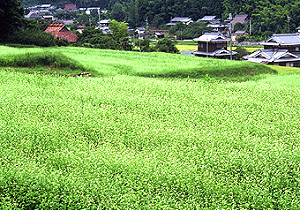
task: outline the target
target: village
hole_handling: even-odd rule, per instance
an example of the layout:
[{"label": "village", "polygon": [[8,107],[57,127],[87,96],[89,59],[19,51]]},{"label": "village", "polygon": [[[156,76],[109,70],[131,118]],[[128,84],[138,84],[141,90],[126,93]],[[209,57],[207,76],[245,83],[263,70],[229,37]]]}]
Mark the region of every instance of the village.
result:
[{"label": "village", "polygon": [[[232,45],[259,45],[264,49],[259,49],[251,54],[243,56],[243,59],[252,62],[283,66],[300,67],[300,26],[298,32],[293,34],[275,34],[267,40],[254,43],[249,42],[243,43],[239,43],[240,38],[251,35],[251,22],[246,14],[238,14],[232,17],[231,13],[229,17],[225,22],[213,15],[201,17],[195,22],[200,23],[205,24],[209,31],[204,33],[198,37],[194,37],[194,41],[198,43],[198,49],[188,54],[192,55],[206,57],[224,58],[233,59],[238,53],[232,50]],[[89,19],[89,25],[77,25],[80,23],[75,19],[66,19],[67,15],[61,15],[56,18],[57,14],[67,13],[71,13],[85,14],[91,16],[92,12],[98,20],[94,25],[96,29],[100,29],[105,34],[110,33],[109,25],[110,19],[102,19],[101,16],[105,17],[106,10],[102,10],[98,7],[82,8],[77,8],[75,4],[66,4],[64,8],[57,8],[50,4],[43,4],[25,8],[27,13],[24,17],[28,19],[43,20],[49,21],[49,27],[44,31],[52,34],[57,38],[66,40],[71,43],[77,42],[77,35],[69,30],[71,28],[81,34],[86,26],[92,26],[91,17]],[[169,33],[171,28],[181,24],[187,26],[195,21],[188,17],[173,17],[163,30],[154,27],[144,26],[133,28],[128,27],[128,31],[130,35],[138,40],[153,38],[160,39],[166,37],[171,37],[175,40],[179,38]],[[249,24],[248,31],[240,30],[241,26]]]}]

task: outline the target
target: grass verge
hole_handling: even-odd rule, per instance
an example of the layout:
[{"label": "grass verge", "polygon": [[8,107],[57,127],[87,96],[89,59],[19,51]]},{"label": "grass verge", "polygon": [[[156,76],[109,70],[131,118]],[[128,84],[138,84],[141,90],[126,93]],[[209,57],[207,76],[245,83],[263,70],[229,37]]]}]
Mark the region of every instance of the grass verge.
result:
[{"label": "grass verge", "polygon": [[25,73],[30,73],[47,74],[67,76],[73,76],[78,75],[84,72],[95,76],[99,75],[99,73],[90,69],[86,68],[77,61],[70,58],[58,52],[50,52],[47,51],[43,52],[29,52],[21,54],[8,54],[0,58],[0,66],[5,67],[16,67],[14,68],[5,68],[5,70],[18,71]]}]

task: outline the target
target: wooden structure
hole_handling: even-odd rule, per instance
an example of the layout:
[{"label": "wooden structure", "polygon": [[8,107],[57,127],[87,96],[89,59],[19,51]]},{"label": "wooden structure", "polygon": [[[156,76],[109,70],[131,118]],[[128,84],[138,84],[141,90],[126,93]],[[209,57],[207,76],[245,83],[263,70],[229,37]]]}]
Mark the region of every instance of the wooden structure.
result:
[{"label": "wooden structure", "polygon": [[227,48],[227,42],[231,40],[230,39],[219,33],[206,33],[204,34],[198,38],[197,38],[193,40],[198,42],[198,50],[197,50],[193,52],[195,56],[209,57],[222,58],[229,58],[231,54],[232,55],[236,55],[238,53],[233,51],[229,51]]},{"label": "wooden structure", "polygon": [[261,43],[264,47],[264,49],[261,49],[243,58],[251,62],[262,63],[273,65],[287,66],[294,67],[300,67],[300,35],[297,33],[293,34],[274,34],[271,38],[266,41]]},{"label": "wooden structure", "polygon": [[50,24],[50,26],[44,31],[53,34],[56,38],[63,39],[64,39],[70,42],[76,42],[77,40],[77,35],[67,29],[65,25],[62,23],[52,23],[54,24]]}]

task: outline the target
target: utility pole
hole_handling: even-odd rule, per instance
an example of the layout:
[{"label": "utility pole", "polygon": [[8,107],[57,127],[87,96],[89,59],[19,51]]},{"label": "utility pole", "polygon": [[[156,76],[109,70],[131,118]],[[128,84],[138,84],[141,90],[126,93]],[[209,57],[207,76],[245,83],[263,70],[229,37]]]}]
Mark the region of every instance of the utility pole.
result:
[{"label": "utility pole", "polygon": [[250,18],[250,22],[248,23],[250,23],[250,27],[249,31],[250,37],[252,34],[252,23]]},{"label": "utility pole", "polygon": [[232,60],[232,23],[231,22],[233,18],[232,17],[232,13],[229,13],[229,20],[228,18],[229,22],[229,29],[230,43],[230,60]]},{"label": "utility pole", "polygon": [[99,8],[101,7],[97,8],[98,12],[99,24],[99,30],[101,26],[100,22],[101,18],[100,19],[101,12],[101,8]]},{"label": "utility pole", "polygon": [[288,32],[290,32],[290,18],[288,14],[287,16],[288,28]]}]

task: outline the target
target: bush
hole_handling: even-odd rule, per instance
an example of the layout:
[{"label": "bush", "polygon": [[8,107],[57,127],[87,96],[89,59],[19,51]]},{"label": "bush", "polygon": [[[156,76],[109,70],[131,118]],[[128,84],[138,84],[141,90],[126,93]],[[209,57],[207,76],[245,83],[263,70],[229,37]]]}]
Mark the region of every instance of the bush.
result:
[{"label": "bush", "polygon": [[246,49],[240,46],[238,46],[235,50],[238,54],[234,56],[234,59],[237,60],[242,60],[243,57],[250,54]]},{"label": "bush", "polygon": [[168,39],[169,38],[166,38],[159,40],[156,45],[155,48],[155,49],[160,52],[173,53],[179,53],[179,51],[176,47],[172,40]]},{"label": "bush", "polygon": [[34,45],[41,46],[45,47],[54,46],[56,45],[56,41],[55,37],[51,34],[38,30],[26,29],[22,29],[17,31],[13,34],[13,35],[7,38],[6,43],[15,43],[29,45]]},{"label": "bush", "polygon": [[140,47],[140,51],[145,52],[150,52],[154,51],[153,47],[150,46],[150,40],[148,39],[140,39],[135,41],[135,46],[139,46]]}]

